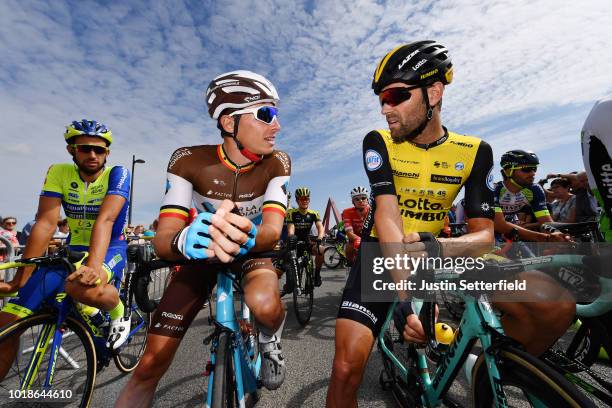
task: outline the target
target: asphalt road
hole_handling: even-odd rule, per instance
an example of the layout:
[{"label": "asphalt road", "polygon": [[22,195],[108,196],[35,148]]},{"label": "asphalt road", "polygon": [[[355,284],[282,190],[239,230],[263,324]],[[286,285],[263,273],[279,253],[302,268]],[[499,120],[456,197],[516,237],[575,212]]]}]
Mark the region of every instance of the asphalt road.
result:
[{"label": "asphalt road", "polygon": [[[316,289],[313,316],[307,327],[303,328],[296,321],[288,295],[285,302],[288,312],[282,343],[285,356],[287,360],[287,378],[282,387],[275,391],[262,390],[258,407],[324,407],[334,350],[334,325],[341,292],[344,285],[344,269],[323,271],[324,286]],[[202,375],[209,357],[209,346],[204,346],[201,340],[212,331],[207,321],[208,309],[203,309],[188,331],[170,369],[160,383],[154,401],[154,407],[202,407],[207,385],[207,378]],[[381,358],[375,347],[371,357],[358,395],[360,407],[396,407],[394,399],[388,392],[384,392],[379,385],[379,377],[382,367]],[[129,377],[120,373],[112,364],[99,374],[92,404],[95,408],[112,407],[119,392]],[[450,389],[450,395],[459,402],[466,405],[470,404],[468,388],[462,374]],[[609,382],[612,375],[610,367],[604,367]]]}]

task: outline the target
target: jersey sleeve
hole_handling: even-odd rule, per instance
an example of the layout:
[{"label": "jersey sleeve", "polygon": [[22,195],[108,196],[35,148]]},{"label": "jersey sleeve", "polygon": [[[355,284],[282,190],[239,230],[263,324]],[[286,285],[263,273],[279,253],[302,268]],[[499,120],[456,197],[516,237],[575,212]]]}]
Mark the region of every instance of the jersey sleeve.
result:
[{"label": "jersey sleeve", "polygon": [[396,193],[391,166],[386,145],[381,135],[377,131],[372,131],[366,135],[363,141],[363,153],[364,167],[369,180],[372,193],[372,197],[385,194],[390,194],[395,195]]},{"label": "jersey sleeve", "polygon": [[485,218],[494,219],[494,200],[493,167],[493,157],[492,150],[489,144],[481,140],[480,144],[476,153],[472,170],[465,184],[465,215],[469,218]]},{"label": "jersey sleeve", "polygon": [[160,210],[159,218],[170,217],[177,218],[187,222],[189,215],[189,211],[192,203],[193,187],[186,172],[188,166],[184,166],[185,158],[191,155],[189,148],[185,147],[176,150],[171,157],[168,165],[167,172],[166,188],[165,193]]},{"label": "jersey sleeve", "polygon": [[341,216],[345,231],[351,230],[353,229],[352,222],[352,218],[350,215],[350,209],[345,209],[344,211],[343,209]]},{"label": "jersey sleeve", "polygon": [[285,221],[285,222],[289,224],[289,223],[293,223],[293,209],[289,209],[286,214]]},{"label": "jersey sleeve", "polygon": [[109,176],[109,180],[108,189],[106,195],[118,195],[123,197],[127,200],[129,200],[129,196],[130,180],[131,176],[129,172],[125,167],[119,166],[114,166],[111,170]]},{"label": "jersey sleeve", "polygon": [[64,197],[63,196],[63,191],[61,181],[61,165],[53,165],[49,167],[47,172],[40,196],[60,198]]},{"label": "jersey sleeve", "polygon": [[263,213],[268,212],[275,212],[285,217],[287,209],[287,199],[288,187],[291,171],[291,162],[289,157],[285,152],[279,151],[274,151],[272,159],[274,162],[272,169],[271,179],[268,183],[264,196],[264,200],[262,210]]},{"label": "jersey sleeve", "polygon": [[540,185],[534,184],[530,187],[533,193],[533,201],[531,202],[531,206],[534,214],[536,218],[538,218],[546,216],[550,216],[546,202],[546,198],[545,193],[543,189]]}]

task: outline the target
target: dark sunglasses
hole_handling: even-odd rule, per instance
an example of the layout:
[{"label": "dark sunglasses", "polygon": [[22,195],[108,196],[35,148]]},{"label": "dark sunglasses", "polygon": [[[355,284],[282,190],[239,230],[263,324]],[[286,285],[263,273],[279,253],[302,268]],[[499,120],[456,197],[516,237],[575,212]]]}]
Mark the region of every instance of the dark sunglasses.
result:
[{"label": "dark sunglasses", "polygon": [[537,172],[537,167],[533,166],[529,166],[531,167],[522,167],[521,166],[520,171],[524,173]]},{"label": "dark sunglasses", "polygon": [[364,196],[365,197],[354,197],[353,199],[357,201],[366,201],[368,198]]},{"label": "dark sunglasses", "polygon": [[92,152],[92,150],[95,154],[100,155],[107,153],[109,150],[107,147],[96,145],[78,144],[74,144],[72,145],[79,153],[83,153],[88,154]]},{"label": "dark sunglasses", "polygon": [[13,221],[5,221],[4,224],[9,225],[14,225],[17,223]]},{"label": "dark sunglasses", "polygon": [[396,87],[394,88],[390,88],[383,91],[379,94],[379,100],[382,107],[385,104],[394,107],[410,99],[412,95],[411,91],[420,87]]},{"label": "dark sunglasses", "polygon": [[262,106],[258,107],[248,108],[233,112],[229,115],[231,116],[243,114],[253,114],[257,120],[267,124],[270,126],[275,119],[278,121],[278,109],[273,106]]}]

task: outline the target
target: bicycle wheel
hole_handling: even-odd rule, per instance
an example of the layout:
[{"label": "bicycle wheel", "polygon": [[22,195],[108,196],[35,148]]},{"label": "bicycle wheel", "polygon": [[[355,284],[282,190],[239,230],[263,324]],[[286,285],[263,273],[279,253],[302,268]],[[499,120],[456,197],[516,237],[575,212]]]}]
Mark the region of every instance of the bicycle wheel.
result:
[{"label": "bicycle wheel", "polygon": [[[57,320],[57,316],[50,313],[42,313],[33,315],[19,320],[5,327],[0,333],[0,348],[9,347],[9,342],[15,342],[19,345],[17,349],[18,353],[13,362],[6,362],[10,367],[8,372],[0,384],[0,394],[8,396],[10,390],[18,390],[22,388],[32,390],[43,390],[47,371],[49,367],[52,348],[51,343]],[[62,406],[79,407],[89,407],[94,387],[96,375],[96,354],[93,342],[85,327],[78,321],[69,317],[62,325],[60,329],[63,333],[60,349],[55,362],[52,380],[52,389],[71,393],[71,398],[62,401]],[[28,374],[29,362],[35,358],[39,358],[39,364],[30,377],[30,386],[22,385]],[[15,404],[5,399],[6,406],[21,406],[23,400],[15,399]],[[44,399],[38,406],[57,406],[57,402],[44,403]],[[44,354],[40,354],[42,347]]]},{"label": "bicycle wheel", "polygon": [[295,278],[295,284],[293,290],[294,309],[296,314],[296,317],[301,326],[305,326],[309,321],[311,317],[313,306],[314,293],[313,270],[312,260],[309,254],[305,253],[297,263],[297,270],[295,270],[294,262],[290,268]]},{"label": "bicycle wheel", "polygon": [[[543,362],[529,354],[511,346],[503,346],[499,352],[499,361],[497,365],[501,378],[501,384],[495,384],[504,390],[507,399],[506,403],[508,407],[524,406],[526,400],[531,406],[562,407],[573,407],[578,408],[595,407],[594,403],[562,376]],[[474,407],[491,407],[496,405],[483,353],[481,354],[474,365],[472,373],[472,395]]]},{"label": "bicycle wheel", "polygon": [[113,355],[113,359],[116,366],[122,373],[128,373],[134,370],[137,366],[145,350],[149,325],[150,319],[150,314],[142,311],[134,305],[132,307],[130,335],[125,344],[121,346],[118,353]]},{"label": "bicycle wheel", "polygon": [[235,387],[234,388],[233,356],[231,344],[231,333],[224,331],[219,335],[215,359],[214,375],[213,382],[212,408],[225,408],[234,407]]},{"label": "bicycle wheel", "polygon": [[333,269],[337,268],[341,262],[341,255],[335,247],[329,247],[324,250],[323,255],[323,261],[326,267]]}]

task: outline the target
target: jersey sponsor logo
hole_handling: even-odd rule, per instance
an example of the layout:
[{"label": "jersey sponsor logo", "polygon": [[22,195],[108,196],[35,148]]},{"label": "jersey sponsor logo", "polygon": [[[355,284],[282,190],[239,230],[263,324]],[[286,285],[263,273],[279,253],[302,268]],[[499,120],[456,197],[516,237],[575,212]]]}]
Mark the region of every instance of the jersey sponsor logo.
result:
[{"label": "jersey sponsor logo", "polygon": [[74,193],[69,193],[68,196],[73,199],[78,200],[80,199],[80,196],[78,194]]},{"label": "jersey sponsor logo", "polygon": [[392,170],[392,174],[395,176],[405,178],[417,179],[420,177],[420,173],[414,172],[404,172],[393,169]]},{"label": "jersey sponsor logo", "polygon": [[277,150],[274,154],[275,157],[279,160],[283,167],[285,174],[289,174],[290,172],[290,160],[287,154],[283,152]]},{"label": "jersey sponsor logo", "polygon": [[369,318],[372,322],[373,324],[377,324],[378,319],[374,314],[374,313],[365,307],[356,303],[349,301],[343,301],[342,304],[341,308],[345,309],[354,310],[363,314]]},{"label": "jersey sponsor logo", "polygon": [[403,207],[411,209],[415,209],[427,211],[438,210],[442,210],[444,206],[440,203],[433,203],[427,198],[420,198],[416,199],[408,198],[404,199],[401,195],[398,195],[398,204]]},{"label": "jersey sponsor logo", "polygon": [[247,193],[238,195],[238,198],[249,198],[253,197],[255,193],[253,192],[249,193]]},{"label": "jersey sponsor logo", "polygon": [[370,184],[371,188],[377,188],[392,185],[392,182],[386,181],[381,181],[383,182],[379,182],[372,184]]},{"label": "jersey sponsor logo", "polygon": [[374,171],[378,169],[382,166],[383,162],[382,157],[377,151],[371,149],[366,151],[365,157],[365,161],[367,170],[372,171]]},{"label": "jersey sponsor logo", "polygon": [[402,163],[409,164],[413,164],[417,165],[421,163],[419,161],[409,160],[399,158],[395,157],[392,157],[392,160],[395,161]]},{"label": "jersey sponsor logo", "polygon": [[118,182],[115,188],[118,189],[119,189],[124,186],[123,185],[127,179],[128,175],[128,173],[127,169],[123,168],[121,177]]},{"label": "jersey sponsor logo", "polygon": [[214,180],[213,178],[213,183],[216,185],[224,186],[226,185],[225,181],[221,180],[219,180],[215,178]]},{"label": "jersey sponsor logo", "polygon": [[416,54],[420,52],[419,50],[415,50],[407,56],[405,58],[398,66],[398,70],[401,70],[403,66],[413,58]]},{"label": "jersey sponsor logo", "polygon": [[438,72],[438,69],[435,69],[427,73],[421,75],[420,78],[420,79],[424,79],[434,75]]},{"label": "jersey sponsor logo", "polygon": [[76,189],[78,188],[78,184],[75,182],[71,182],[70,186],[72,189]]},{"label": "jersey sponsor logo", "polygon": [[447,162],[441,162],[436,160],[433,164],[435,166],[433,167],[447,169],[449,166]]},{"label": "jersey sponsor logo", "polygon": [[413,210],[404,208],[400,208],[400,215],[403,217],[407,217],[412,219],[419,220],[427,222],[438,222],[443,221],[447,214],[447,211],[445,210],[437,212],[426,212],[417,210]]},{"label": "jersey sponsor logo", "polygon": [[168,169],[172,169],[178,160],[184,157],[192,155],[192,152],[187,148],[181,148],[177,150],[176,150],[172,156],[170,160],[168,165]]},{"label": "jersey sponsor logo", "polygon": [[172,313],[166,312],[162,312],[162,317],[164,317],[168,318],[172,320],[178,320],[182,321],[184,317],[183,315]]},{"label": "jersey sponsor logo", "polygon": [[258,214],[261,213],[261,207],[260,207],[256,205],[251,205],[249,206],[239,206],[238,209],[239,213],[240,211],[240,215],[247,217],[253,216]]},{"label": "jersey sponsor logo", "polygon": [[455,170],[460,171],[464,169],[465,167],[464,163],[462,162],[457,162],[456,164],[455,162],[454,168],[455,166]]},{"label": "jersey sponsor logo", "polygon": [[461,147],[470,148],[474,147],[474,145],[470,143],[460,142],[455,141],[451,140],[450,143]]},{"label": "jersey sponsor logo", "polygon": [[104,185],[101,185],[97,186],[93,186],[91,189],[90,194],[102,194],[104,191],[105,187]]},{"label": "jersey sponsor logo", "polygon": [[432,174],[430,180],[432,182],[448,184],[461,184],[462,180],[462,177],[456,176],[450,176],[444,175]]},{"label": "jersey sponsor logo", "polygon": [[101,204],[102,203],[104,199],[102,198],[93,198],[95,199],[88,200],[87,203],[93,205],[97,204]]},{"label": "jersey sponsor logo", "polygon": [[612,166],[607,163],[602,165],[601,166],[601,170],[598,181],[601,181],[605,190],[600,192],[605,194],[605,197],[609,199],[612,198]]},{"label": "jersey sponsor logo", "polygon": [[490,211],[491,209],[491,207],[489,203],[485,202],[483,202],[480,207],[482,211],[486,213]]},{"label": "jersey sponsor logo", "polygon": [[486,180],[486,185],[489,190],[494,191],[495,189],[493,172],[493,168],[492,166],[488,173]]}]

